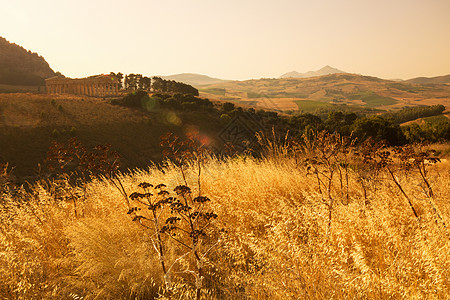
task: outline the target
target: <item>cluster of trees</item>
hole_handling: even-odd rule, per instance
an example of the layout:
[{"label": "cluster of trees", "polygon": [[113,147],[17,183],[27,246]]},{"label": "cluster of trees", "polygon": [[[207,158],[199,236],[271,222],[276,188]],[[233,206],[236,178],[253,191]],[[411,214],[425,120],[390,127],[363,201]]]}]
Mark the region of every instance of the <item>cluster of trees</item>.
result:
[{"label": "cluster of trees", "polygon": [[[376,141],[386,140],[390,145],[402,145],[409,143],[428,141],[433,142],[450,141],[450,120],[443,120],[434,124],[427,123],[421,124],[414,124],[407,126],[401,126],[391,118],[387,118],[379,115],[361,116],[351,112],[344,112],[338,111],[330,112],[326,118],[322,118],[316,115],[308,113],[295,115],[288,118],[279,115],[275,112],[269,112],[261,110],[248,109],[243,115],[251,115],[266,131],[273,127],[280,137],[289,130],[291,136],[295,136],[299,137],[304,133],[312,131],[319,132],[324,130],[330,133],[338,133],[344,136],[352,136],[357,138],[360,143],[370,137]],[[231,118],[237,114],[242,114],[242,108],[237,108],[226,113]]]},{"label": "cluster of trees", "polygon": [[419,118],[434,116],[442,114],[445,109],[445,105],[434,105],[430,106],[425,106],[413,107],[405,108],[399,111],[395,112],[390,112],[383,115],[383,117],[392,119],[394,122],[399,124],[418,119]]},{"label": "cluster of trees", "polygon": [[133,92],[140,91],[152,91],[156,93],[167,94],[178,94],[198,96],[199,92],[197,89],[190,85],[181,82],[177,82],[173,80],[166,80],[156,76],[151,78],[140,74],[134,74],[132,73],[124,76],[121,72],[117,73],[111,72],[110,75],[118,79],[120,83],[120,88],[129,91]]},{"label": "cluster of trees", "polygon": [[170,109],[176,110],[193,111],[206,110],[210,111],[214,105],[209,99],[201,98],[195,96],[191,94],[182,94],[178,93],[173,95],[167,94],[153,94],[152,99],[156,100],[160,107]]},{"label": "cluster of trees", "polygon": [[124,76],[124,88],[129,91],[146,90],[150,90],[151,86],[151,79],[148,77],[144,76],[141,74],[134,74],[132,73]]},{"label": "cluster of trees", "polygon": [[407,126],[402,126],[402,131],[407,141],[411,143],[418,142],[427,141],[431,142],[450,141],[450,120],[444,120],[433,124],[429,123],[419,124],[415,123]]},{"label": "cluster of trees", "polygon": [[49,65],[42,56],[25,49],[18,45],[9,42],[0,36],[0,84],[39,86],[45,84],[45,79],[57,75],[49,66]]},{"label": "cluster of trees", "polygon": [[189,94],[195,96],[199,96],[199,92],[197,89],[190,85],[172,80],[166,80],[159,77],[153,77],[152,88],[153,91],[159,93],[170,93]]}]

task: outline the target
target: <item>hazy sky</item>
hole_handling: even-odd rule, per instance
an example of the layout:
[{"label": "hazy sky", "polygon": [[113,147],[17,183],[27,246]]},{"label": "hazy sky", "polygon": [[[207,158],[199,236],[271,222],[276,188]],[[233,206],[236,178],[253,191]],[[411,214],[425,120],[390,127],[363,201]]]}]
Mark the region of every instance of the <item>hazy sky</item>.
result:
[{"label": "hazy sky", "polygon": [[276,77],[293,70],[301,72],[319,69],[327,64],[345,71],[387,78],[401,78],[406,79],[419,76],[436,76],[450,73],[450,0],[295,0],[158,0],[69,0],[0,0],[0,36],[42,55],[54,70],[71,77],[81,77],[113,71],[125,73],[141,73],[145,75],[166,75],[186,72],[197,73],[227,79],[246,79],[266,77]]}]

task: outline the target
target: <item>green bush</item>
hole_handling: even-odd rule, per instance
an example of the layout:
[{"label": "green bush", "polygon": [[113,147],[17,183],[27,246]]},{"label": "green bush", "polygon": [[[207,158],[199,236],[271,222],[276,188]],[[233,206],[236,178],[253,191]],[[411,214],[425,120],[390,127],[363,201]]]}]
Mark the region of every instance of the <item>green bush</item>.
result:
[{"label": "green bush", "polygon": [[75,136],[77,132],[77,131],[76,127],[72,126],[70,130],[70,132],[71,136]]}]

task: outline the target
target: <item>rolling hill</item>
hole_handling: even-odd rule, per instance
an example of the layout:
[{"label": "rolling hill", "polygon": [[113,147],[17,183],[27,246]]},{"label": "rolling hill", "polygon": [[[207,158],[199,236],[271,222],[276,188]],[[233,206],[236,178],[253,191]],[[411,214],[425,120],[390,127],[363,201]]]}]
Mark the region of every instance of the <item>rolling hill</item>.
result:
[{"label": "rolling hill", "polygon": [[45,79],[57,75],[50,67],[43,57],[20,46],[9,42],[1,36],[0,39],[0,84],[12,85],[33,86],[43,85]]},{"label": "rolling hill", "polygon": [[195,86],[214,84],[226,82],[229,80],[224,80],[216,78],[214,78],[204,75],[192,73],[183,73],[181,74],[172,75],[166,76],[160,76],[161,78],[169,80],[173,80]]},{"label": "rolling hill", "polygon": [[450,74],[448,75],[433,77],[419,77],[407,80],[405,82],[416,84],[450,84]]},{"label": "rolling hill", "polygon": [[309,71],[305,73],[300,73],[296,71],[289,72],[282,75],[278,78],[307,78],[320,76],[332,74],[341,73],[347,73],[345,72],[340,70],[329,66],[328,65],[316,71]]},{"label": "rolling hill", "polygon": [[313,112],[319,109],[330,109],[345,105],[349,107],[356,107],[368,109],[398,109],[409,106],[442,104],[450,108],[450,85],[437,85],[431,86],[414,84],[406,82],[397,82],[373,77],[347,73],[340,73],[308,78],[291,78],[265,79],[241,81],[232,81],[205,86],[199,90],[204,97],[267,109],[272,109],[284,111],[291,110],[296,111]]}]

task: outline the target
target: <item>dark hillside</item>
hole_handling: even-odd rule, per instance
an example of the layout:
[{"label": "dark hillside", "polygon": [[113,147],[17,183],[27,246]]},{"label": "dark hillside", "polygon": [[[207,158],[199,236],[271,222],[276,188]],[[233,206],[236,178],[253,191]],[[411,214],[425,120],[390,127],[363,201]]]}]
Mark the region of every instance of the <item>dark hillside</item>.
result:
[{"label": "dark hillside", "polygon": [[8,162],[10,166],[14,168],[14,174],[20,178],[38,175],[38,164],[42,164],[53,141],[64,143],[72,137],[77,137],[88,149],[100,144],[111,144],[113,149],[122,155],[121,162],[122,170],[139,167],[144,168],[148,166],[151,161],[161,161],[160,136],[170,131],[181,136],[186,128],[198,128],[205,134],[212,136],[222,128],[217,122],[217,117],[206,111],[189,111],[188,105],[175,112],[164,109],[153,111],[148,106],[146,110],[109,104],[105,101],[93,98],[64,95],[37,95],[21,93],[14,94],[0,94],[0,163]]},{"label": "dark hillside", "polygon": [[50,67],[43,57],[20,46],[9,42],[1,36],[0,39],[0,84],[34,86],[43,85],[45,79],[56,75],[55,73]]}]

